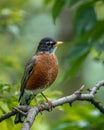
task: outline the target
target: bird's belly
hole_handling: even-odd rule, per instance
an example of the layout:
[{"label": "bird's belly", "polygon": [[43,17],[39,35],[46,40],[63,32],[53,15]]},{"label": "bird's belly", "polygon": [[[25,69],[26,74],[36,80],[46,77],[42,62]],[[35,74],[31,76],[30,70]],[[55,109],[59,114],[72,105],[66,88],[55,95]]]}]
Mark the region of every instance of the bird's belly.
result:
[{"label": "bird's belly", "polygon": [[58,65],[57,60],[55,56],[52,56],[44,55],[44,57],[43,59],[43,55],[39,55],[38,58],[38,60],[33,71],[33,72],[28,80],[26,85],[26,89],[33,90],[36,92],[34,93],[39,93],[43,91],[44,89],[48,87],[53,83],[56,78],[58,71]]}]

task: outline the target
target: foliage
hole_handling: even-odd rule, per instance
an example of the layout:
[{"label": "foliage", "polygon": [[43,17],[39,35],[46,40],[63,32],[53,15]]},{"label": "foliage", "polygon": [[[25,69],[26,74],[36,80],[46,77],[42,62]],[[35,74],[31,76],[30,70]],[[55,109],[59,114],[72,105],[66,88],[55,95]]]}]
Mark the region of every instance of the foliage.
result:
[{"label": "foliage", "polygon": [[[104,59],[101,59],[100,56],[103,52],[104,48],[103,46],[104,38],[104,30],[103,32],[104,24],[104,17],[102,18],[99,17],[99,15],[103,15],[99,13],[100,6],[103,5],[103,7],[104,7],[104,4],[102,0],[101,1],[97,0],[84,0],[86,1],[78,0],[80,1],[72,0],[60,0],[60,2],[57,1],[59,0],[56,0],[52,11],[54,21],[55,20],[63,8],[65,6],[70,7],[73,12],[73,20],[75,27],[75,33],[73,37],[70,42],[71,46],[72,46],[69,53],[68,51],[68,55],[70,66],[67,75],[69,75],[69,78],[74,76],[77,71],[78,71],[85,59],[88,54],[90,54],[94,49],[96,52],[96,59],[99,60],[103,60],[98,62],[104,62]],[[102,49],[99,48],[101,47]],[[102,12],[104,9],[104,8],[103,9]]]},{"label": "foliage", "polygon": [[[47,15],[52,14],[53,20],[53,24],[57,25],[58,24],[57,20],[64,8],[69,8],[72,12],[72,18],[74,29],[74,33],[70,40],[65,43],[59,53],[60,57],[58,58],[65,62],[60,65],[61,71],[62,73],[64,68],[64,74],[57,76],[59,77],[56,82],[53,86],[60,86],[61,89],[65,88],[65,84],[60,84],[60,82],[64,82],[64,80],[73,78],[81,68],[85,62],[85,61],[89,55],[91,57],[99,63],[104,63],[104,30],[103,32],[104,26],[104,14],[103,16],[104,8],[104,1],[102,0],[53,0],[35,1],[27,0],[29,1],[20,0],[16,1],[10,0],[11,1],[5,0],[1,0],[0,3],[0,49],[1,47],[0,54],[0,115],[7,112],[14,106],[18,104],[17,100],[18,100],[20,84],[21,76],[23,73],[23,69],[26,62],[29,57],[34,54],[33,48],[36,48],[36,44],[32,44],[35,39],[36,42],[36,38],[33,34],[33,30],[29,35],[29,29],[33,29],[33,24],[37,30],[35,33],[39,31],[38,35],[42,36],[47,35],[45,34],[41,35],[41,31],[45,32],[49,30],[51,31],[46,22],[47,28],[42,22],[47,18],[43,16],[43,12],[47,13]],[[51,116],[52,119],[46,119],[49,118],[39,116],[31,129],[41,129],[50,130],[48,129],[57,130],[67,130],[71,129],[78,130],[88,130],[90,129],[95,130],[100,129],[98,130],[103,130],[103,116],[89,104],[85,105],[80,104],[79,106],[78,104],[70,108],[67,105],[59,108],[60,112],[56,120]],[[13,122],[14,118],[6,120],[0,124],[0,129],[8,130],[9,129],[20,129],[21,125],[14,125]],[[47,91],[46,94],[49,98],[54,99],[58,97],[63,94],[59,91],[54,91],[50,89],[50,91]],[[34,19],[38,18],[41,17],[43,18],[38,22],[41,22],[41,26],[42,27],[38,28],[34,24]],[[39,101],[43,101],[40,95],[38,97]],[[49,123],[54,120],[56,122]],[[42,28],[45,26],[45,30]],[[42,126],[40,128],[40,122]],[[28,40],[32,39],[33,41]],[[31,103],[34,105],[34,102]]]},{"label": "foliage", "polygon": [[[53,125],[52,130],[67,130],[71,129],[78,130],[87,130],[91,129],[92,130],[96,130],[98,129],[102,130],[104,129],[103,122],[103,115],[101,115],[101,114],[98,110],[94,109],[89,105],[87,106],[89,107],[85,107],[79,106],[77,104],[76,109],[70,108],[69,107],[69,111],[67,108],[67,112],[66,116],[67,115],[64,119],[62,117],[61,121],[59,121],[55,124]],[[76,114],[77,112],[77,116]]]}]

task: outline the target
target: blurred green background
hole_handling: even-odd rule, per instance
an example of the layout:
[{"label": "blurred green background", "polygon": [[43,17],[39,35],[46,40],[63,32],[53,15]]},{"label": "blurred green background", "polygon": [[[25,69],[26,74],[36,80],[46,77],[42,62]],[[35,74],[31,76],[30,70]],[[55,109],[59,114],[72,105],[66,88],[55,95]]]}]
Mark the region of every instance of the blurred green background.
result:
[{"label": "blurred green background", "polygon": [[[1,115],[11,110],[13,107],[18,105],[18,101],[20,84],[21,78],[23,74],[25,64],[32,55],[34,55],[38,42],[44,37],[51,37],[55,39],[64,41],[64,44],[60,47],[58,49],[56,53],[58,57],[60,67],[58,76],[56,80],[52,86],[44,92],[51,100],[59,99],[58,98],[72,93],[79,88],[84,84],[86,88],[85,89],[92,87],[99,81],[104,79],[104,14],[104,0],[16,0],[0,0],[0,115]],[[104,130],[104,122],[103,115],[93,106],[89,103],[80,101],[74,103],[72,107],[67,104],[62,106],[55,109],[51,112],[45,112],[41,115],[39,114],[36,119],[32,127],[32,130],[70,130],[68,129],[77,130]],[[16,125],[14,123],[14,117],[12,117],[0,123],[0,129],[7,130],[21,129],[22,124]],[[102,88],[95,97],[104,105],[104,95],[103,93],[104,89]],[[39,94],[38,99],[42,103],[43,99]],[[34,100],[30,105],[35,105]]]}]

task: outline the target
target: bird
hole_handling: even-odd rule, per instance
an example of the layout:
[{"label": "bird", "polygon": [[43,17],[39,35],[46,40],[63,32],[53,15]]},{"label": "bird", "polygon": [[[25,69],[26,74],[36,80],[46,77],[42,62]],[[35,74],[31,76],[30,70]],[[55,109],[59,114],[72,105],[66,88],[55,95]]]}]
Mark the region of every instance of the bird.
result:
[{"label": "bird", "polygon": [[[34,55],[27,63],[25,67],[23,76],[21,82],[20,95],[19,100],[19,104],[22,105],[29,105],[31,101],[37,94],[41,93],[46,99],[48,102],[48,100],[42,92],[52,84],[55,80],[57,76],[58,72],[58,61],[56,56],[55,53],[56,50],[59,45],[63,44],[63,42],[61,41],[57,41],[49,37],[46,37],[41,40],[40,41],[35,54]],[[14,123],[16,124],[19,123],[23,123],[25,119],[25,116],[22,114],[18,112],[16,115]]]}]

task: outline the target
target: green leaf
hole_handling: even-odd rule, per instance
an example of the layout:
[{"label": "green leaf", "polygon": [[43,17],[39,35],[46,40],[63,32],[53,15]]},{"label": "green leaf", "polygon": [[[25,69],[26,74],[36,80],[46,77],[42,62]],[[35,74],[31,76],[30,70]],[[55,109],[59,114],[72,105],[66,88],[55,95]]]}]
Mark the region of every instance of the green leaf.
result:
[{"label": "green leaf", "polygon": [[65,77],[66,78],[70,79],[71,78],[74,76],[81,67],[90,50],[91,46],[91,44],[79,44],[77,45],[72,48],[71,49],[69,53],[69,56],[68,56],[70,60],[69,61],[69,68],[68,72]]},{"label": "green leaf", "polygon": [[8,9],[2,9],[2,11],[0,13],[0,17],[1,17],[0,21],[0,25],[4,25],[15,24],[13,23],[19,24],[23,22],[24,12],[22,11],[11,11],[13,10],[6,8]]},{"label": "green leaf", "polygon": [[82,0],[69,0],[69,5],[71,6],[81,1]]},{"label": "green leaf", "polygon": [[91,46],[91,44],[85,43],[83,44],[78,44],[71,48],[68,55],[69,55],[70,62],[72,62],[76,60],[77,59],[82,56],[90,50]]},{"label": "green leaf", "polygon": [[96,50],[99,52],[100,52],[104,51],[104,43],[101,43],[97,42],[95,46]]},{"label": "green leaf", "polygon": [[[104,25],[104,20],[100,21],[97,21],[93,28],[88,32],[88,38],[89,36],[91,40],[91,38],[94,39],[96,41],[98,39],[102,37],[103,37],[104,33],[104,29],[103,31]],[[95,42],[95,43],[96,43],[97,42]]]},{"label": "green leaf", "polygon": [[72,64],[70,68],[68,74],[67,72],[68,78],[68,79],[72,78],[81,67],[86,57],[87,57],[88,53],[85,54],[80,57],[74,62]]},{"label": "green leaf", "polygon": [[85,4],[84,4],[79,7],[76,11],[75,16],[75,20],[74,18],[76,29],[76,34],[77,36],[81,36],[83,33],[87,32],[92,29],[96,22],[96,13],[95,13],[93,5],[89,3]]},{"label": "green leaf", "polygon": [[55,21],[57,17],[61,11],[65,4],[65,0],[59,0],[61,1],[57,0],[56,0],[53,6],[52,13],[52,14],[54,21],[55,24]]},{"label": "green leaf", "polygon": [[51,3],[53,1],[51,0],[44,0],[44,4],[47,5]]}]

